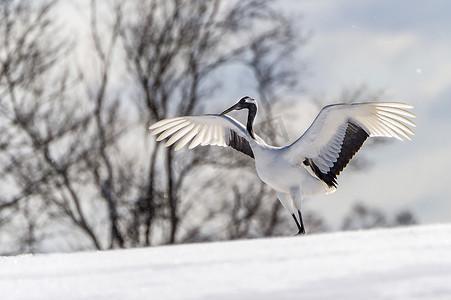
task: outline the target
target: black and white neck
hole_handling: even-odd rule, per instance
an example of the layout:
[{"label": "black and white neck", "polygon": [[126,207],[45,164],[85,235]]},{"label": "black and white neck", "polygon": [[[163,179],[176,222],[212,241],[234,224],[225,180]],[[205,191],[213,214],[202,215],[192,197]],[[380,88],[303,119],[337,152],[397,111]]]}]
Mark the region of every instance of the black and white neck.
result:
[{"label": "black and white neck", "polygon": [[256,103],[252,103],[254,104],[249,104],[248,109],[248,115],[247,124],[246,128],[248,132],[253,139],[256,139],[253,130],[253,125],[257,112],[257,107]]},{"label": "black and white neck", "polygon": [[234,105],[220,114],[220,116],[226,114],[231,111],[235,110],[248,109],[248,117],[247,124],[246,128],[248,132],[253,139],[256,139],[253,130],[253,123],[255,119],[257,112],[257,105],[256,100],[250,97],[246,96],[242,98],[241,98],[239,102]]}]

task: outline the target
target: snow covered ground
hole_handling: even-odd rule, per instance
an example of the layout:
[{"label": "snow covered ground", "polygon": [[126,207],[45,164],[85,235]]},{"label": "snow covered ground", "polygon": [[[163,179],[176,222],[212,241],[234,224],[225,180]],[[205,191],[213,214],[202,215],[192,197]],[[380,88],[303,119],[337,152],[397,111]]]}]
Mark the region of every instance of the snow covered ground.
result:
[{"label": "snow covered ground", "polygon": [[390,299],[451,299],[451,225],[435,225],[395,229],[349,232],[293,237],[159,247],[143,249],[9,257],[0,257],[0,299],[187,299]]}]

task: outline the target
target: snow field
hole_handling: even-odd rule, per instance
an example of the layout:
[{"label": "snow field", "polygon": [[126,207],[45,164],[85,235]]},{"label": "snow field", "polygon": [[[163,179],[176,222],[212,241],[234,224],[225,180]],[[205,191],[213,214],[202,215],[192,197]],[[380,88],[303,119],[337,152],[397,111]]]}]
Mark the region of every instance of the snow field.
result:
[{"label": "snow field", "polygon": [[39,255],[28,255],[12,257],[0,257],[0,299],[204,299],[434,299],[451,299],[451,225],[431,225],[404,228],[322,234],[305,236],[170,246],[125,250]]}]

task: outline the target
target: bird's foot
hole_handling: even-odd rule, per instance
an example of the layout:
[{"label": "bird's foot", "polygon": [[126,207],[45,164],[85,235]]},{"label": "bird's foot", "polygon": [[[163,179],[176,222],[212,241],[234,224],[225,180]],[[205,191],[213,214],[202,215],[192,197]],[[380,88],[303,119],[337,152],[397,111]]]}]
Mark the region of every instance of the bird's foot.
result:
[{"label": "bird's foot", "polygon": [[302,235],[300,236],[305,235],[305,231],[303,227],[302,229],[299,230],[297,234],[294,235],[297,236]]}]

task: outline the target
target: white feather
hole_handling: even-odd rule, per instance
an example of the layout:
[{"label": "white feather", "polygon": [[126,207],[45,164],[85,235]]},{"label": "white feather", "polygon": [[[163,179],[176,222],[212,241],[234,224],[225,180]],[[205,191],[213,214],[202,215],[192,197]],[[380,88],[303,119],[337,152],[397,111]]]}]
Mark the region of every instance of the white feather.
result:
[{"label": "white feather", "polygon": [[307,131],[297,140],[289,146],[285,147],[284,154],[286,158],[293,163],[297,163],[305,157],[316,158],[315,162],[318,162],[318,166],[323,173],[330,164],[330,158],[325,158],[323,148],[337,153],[336,142],[331,142],[338,138],[340,141],[344,136],[343,125],[346,125],[349,120],[354,120],[364,130],[371,136],[393,137],[400,140],[407,139],[411,139],[409,135],[414,135],[413,131],[406,126],[415,124],[406,117],[414,118],[415,115],[404,109],[409,109],[413,106],[401,103],[359,103],[355,104],[342,104],[326,106],[321,111]]},{"label": "white feather", "polygon": [[174,151],[178,151],[180,149],[193,139],[196,134],[198,134],[200,125],[198,124],[193,126],[195,127],[192,129],[179,141],[174,149]]},{"label": "white feather", "polygon": [[242,137],[248,140],[249,136],[244,126],[234,119],[228,116],[208,115],[203,116],[192,116],[180,117],[162,120],[149,127],[152,130],[151,135],[160,134],[157,139],[157,142],[169,137],[171,138],[165,143],[165,146],[169,146],[180,140],[177,144],[174,150],[178,150],[182,148],[191,141],[189,148],[189,150],[199,145],[210,145],[227,146],[228,133],[232,130]]},{"label": "white feather", "polygon": [[154,129],[151,133],[151,135],[155,135],[172,127],[181,123],[185,122],[185,120],[181,118],[177,118],[176,120],[172,119],[170,120],[174,120],[172,122],[168,122],[162,125],[157,127],[153,127]]},{"label": "white feather", "polygon": [[159,121],[155,123],[149,127],[149,130],[151,130],[164,125],[178,120],[183,119],[183,117],[175,117],[177,118],[164,119]]},{"label": "white feather", "polygon": [[167,147],[172,145],[190,131],[194,126],[194,124],[191,124],[181,129],[173,135],[171,137],[165,144],[164,146]]},{"label": "white feather", "polygon": [[174,125],[174,126],[169,128],[159,135],[157,139],[155,140],[160,141],[164,139],[181,129],[189,125],[190,123],[185,121],[179,124]]},{"label": "white feather", "polygon": [[201,144],[203,140],[208,129],[207,130],[207,125],[203,124],[200,129],[198,133],[194,138],[190,145],[189,144],[189,149],[192,149],[196,147]]}]

